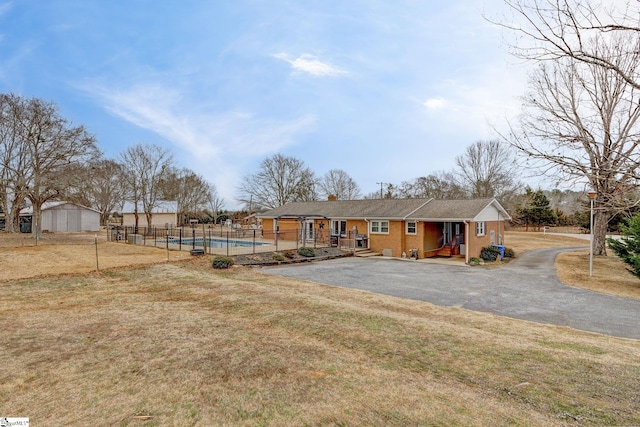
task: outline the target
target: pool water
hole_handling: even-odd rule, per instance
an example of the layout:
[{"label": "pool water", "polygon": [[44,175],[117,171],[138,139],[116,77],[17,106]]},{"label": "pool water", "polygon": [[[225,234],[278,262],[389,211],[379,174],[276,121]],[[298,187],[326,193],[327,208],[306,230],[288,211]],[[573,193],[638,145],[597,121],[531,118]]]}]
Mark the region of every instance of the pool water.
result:
[{"label": "pool water", "polygon": [[[226,240],[228,239],[206,238],[206,248],[211,248],[244,247],[261,246],[268,246],[270,243],[236,240],[232,239]],[[203,238],[196,238],[194,244],[194,239],[190,238],[182,238],[182,245],[189,246],[203,247]],[[170,237],[169,242],[171,244],[179,244],[181,239],[171,239]]]}]

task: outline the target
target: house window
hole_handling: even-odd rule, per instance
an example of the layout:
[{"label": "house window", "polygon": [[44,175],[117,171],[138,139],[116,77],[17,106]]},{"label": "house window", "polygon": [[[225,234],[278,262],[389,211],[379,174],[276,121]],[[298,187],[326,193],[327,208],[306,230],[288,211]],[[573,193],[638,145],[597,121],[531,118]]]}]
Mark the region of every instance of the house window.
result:
[{"label": "house window", "polygon": [[407,221],[406,226],[406,234],[414,235],[417,234],[417,225],[415,221]]},{"label": "house window", "polygon": [[476,222],[476,235],[479,236],[484,236],[485,234],[485,222]]},{"label": "house window", "polygon": [[386,234],[390,233],[389,232],[389,221],[385,220],[374,220],[370,222],[370,225],[371,233]]},{"label": "house window", "polygon": [[344,236],[346,235],[347,225],[347,221],[345,220],[332,220],[331,223],[331,232],[333,236],[337,235]]}]

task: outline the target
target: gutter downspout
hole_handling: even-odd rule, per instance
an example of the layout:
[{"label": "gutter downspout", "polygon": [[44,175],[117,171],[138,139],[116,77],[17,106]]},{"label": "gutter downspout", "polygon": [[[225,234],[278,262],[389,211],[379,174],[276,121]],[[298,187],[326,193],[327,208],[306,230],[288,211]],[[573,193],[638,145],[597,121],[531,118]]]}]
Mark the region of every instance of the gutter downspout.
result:
[{"label": "gutter downspout", "polygon": [[[365,223],[366,221],[367,227],[367,249],[370,249],[370,227],[369,220],[366,218],[364,218]],[[355,235],[354,238],[355,240]]]},{"label": "gutter downspout", "polygon": [[467,220],[463,220],[463,222],[465,226],[465,234],[464,232],[465,238],[465,264],[469,264],[469,254],[470,250],[469,237],[469,221]]}]

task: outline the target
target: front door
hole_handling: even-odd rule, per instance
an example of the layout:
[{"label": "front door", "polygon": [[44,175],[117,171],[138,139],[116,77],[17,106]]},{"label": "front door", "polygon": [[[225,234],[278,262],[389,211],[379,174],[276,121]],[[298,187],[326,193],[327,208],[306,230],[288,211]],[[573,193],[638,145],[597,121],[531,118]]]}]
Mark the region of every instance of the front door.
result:
[{"label": "front door", "polygon": [[312,220],[308,220],[303,222],[302,237],[303,242],[310,241],[308,240],[313,241],[314,239],[314,221]]},{"label": "front door", "polygon": [[444,224],[443,232],[444,238],[444,245],[449,245],[451,241],[452,235],[452,223],[448,222]]}]

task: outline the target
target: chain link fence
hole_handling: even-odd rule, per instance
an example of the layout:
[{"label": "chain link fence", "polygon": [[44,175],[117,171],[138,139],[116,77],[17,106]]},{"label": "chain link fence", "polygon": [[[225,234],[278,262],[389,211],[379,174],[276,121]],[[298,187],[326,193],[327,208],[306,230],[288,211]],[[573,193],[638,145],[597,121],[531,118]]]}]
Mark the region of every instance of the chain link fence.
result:
[{"label": "chain link fence", "polygon": [[189,251],[193,254],[237,255],[290,250],[297,250],[301,245],[316,248],[331,247],[339,247],[344,250],[353,250],[362,245],[361,238],[350,232],[342,235],[328,236],[323,234],[323,230],[298,229],[285,231],[269,231],[258,228],[231,228],[223,226],[213,226],[201,225],[193,227],[172,227],[166,228],[156,227],[110,226],[107,230],[107,239],[112,242],[159,247],[169,250]]}]

